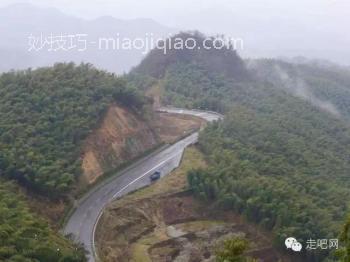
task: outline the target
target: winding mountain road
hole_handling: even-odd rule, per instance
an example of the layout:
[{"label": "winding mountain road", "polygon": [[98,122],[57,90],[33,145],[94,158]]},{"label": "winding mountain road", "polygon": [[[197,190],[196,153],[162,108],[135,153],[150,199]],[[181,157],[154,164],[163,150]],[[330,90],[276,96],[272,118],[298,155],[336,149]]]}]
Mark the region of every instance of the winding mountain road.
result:
[{"label": "winding mountain road", "polygon": [[[85,195],[83,198],[77,201],[76,207],[67,222],[63,230],[65,235],[71,234],[77,242],[82,243],[89,252],[88,256],[89,262],[98,261],[97,254],[95,248],[95,242],[94,238],[96,226],[107,204],[116,199],[130,192],[150,184],[149,176],[155,171],[160,171],[163,177],[179,166],[184,150],[186,147],[197,142],[198,138],[198,132],[193,134],[162,150],[151,154],[140,160],[135,163],[93,190]],[[172,113],[190,115],[196,116],[204,119],[209,122],[221,119],[223,116],[214,112],[173,108],[161,108],[157,111]]]}]

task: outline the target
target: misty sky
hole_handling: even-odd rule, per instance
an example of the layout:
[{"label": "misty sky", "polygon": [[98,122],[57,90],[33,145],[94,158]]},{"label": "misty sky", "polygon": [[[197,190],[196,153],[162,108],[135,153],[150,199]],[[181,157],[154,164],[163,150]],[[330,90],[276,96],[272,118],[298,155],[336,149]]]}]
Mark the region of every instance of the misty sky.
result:
[{"label": "misty sky", "polygon": [[199,30],[207,34],[224,34],[231,37],[244,39],[245,49],[243,54],[253,57],[270,56],[303,56],[327,59],[343,63],[350,64],[350,35],[347,30],[350,23],[350,0],[214,0],[90,0],[0,0],[0,7],[18,3],[30,3],[42,7],[54,7],[67,14],[83,18],[92,19],[102,16],[111,16],[122,19],[145,18],[151,18],[164,25],[181,30]]},{"label": "misty sky", "polygon": [[323,22],[329,19],[333,19],[337,21],[350,21],[350,0],[218,0],[214,1],[210,0],[141,0],[73,0],[23,0],[19,1],[13,0],[0,0],[0,7],[18,2],[23,3],[30,3],[42,6],[52,6],[60,9],[67,13],[86,18],[93,18],[104,15],[111,15],[120,18],[136,18],[143,17],[152,18],[162,23],[174,26],[181,25],[181,18],[190,15],[199,13],[203,10],[207,10],[212,8],[221,10],[230,11],[237,15],[245,15],[243,14],[258,15],[267,18],[271,16],[292,17],[295,19],[307,20],[313,17]]}]

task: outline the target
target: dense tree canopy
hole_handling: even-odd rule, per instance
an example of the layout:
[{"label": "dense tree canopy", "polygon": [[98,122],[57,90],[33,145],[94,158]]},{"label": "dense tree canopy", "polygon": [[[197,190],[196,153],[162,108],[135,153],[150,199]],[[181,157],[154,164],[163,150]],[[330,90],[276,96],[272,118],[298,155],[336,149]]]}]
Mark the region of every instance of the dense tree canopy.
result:
[{"label": "dense tree canopy", "polygon": [[140,111],[145,101],[135,90],[127,86],[124,80],[117,78],[112,74],[97,70],[87,63],[78,66],[72,64],[57,64],[53,67],[15,72],[5,73],[0,76],[0,168],[1,176],[15,179],[39,192],[44,193],[52,197],[56,197],[69,190],[80,173],[80,155],[82,142],[86,137],[97,125],[109,105],[115,102],[120,103]]},{"label": "dense tree canopy", "polygon": [[243,238],[237,237],[229,239],[228,239],[224,241],[223,242],[217,249],[216,254],[216,261],[219,262],[254,262],[257,261],[253,259],[248,257],[244,256],[244,252],[246,252],[249,246],[249,244],[247,240]]},{"label": "dense tree canopy", "polygon": [[[218,207],[230,209],[242,214],[250,220],[274,232],[276,244],[283,248],[285,237],[294,236],[304,243],[309,239],[330,239],[337,238],[346,215],[349,211],[350,183],[350,126],[349,122],[350,94],[350,71],[339,67],[327,67],[311,64],[293,64],[275,60],[253,60],[246,63],[249,77],[237,77],[242,70],[232,66],[222,70],[210,70],[208,66],[196,57],[207,58],[199,53],[194,57],[176,54],[178,59],[171,58],[166,59],[155,51],[148,56],[149,61],[164,62],[160,67],[163,71],[156,75],[151,67],[149,72],[144,62],[138,72],[146,73],[159,79],[159,83],[163,88],[163,102],[172,105],[213,110],[226,113],[224,121],[211,124],[200,134],[199,145],[208,158],[209,166],[206,170],[193,170],[188,177],[190,186],[198,197],[204,200],[216,203]],[[303,255],[309,260],[317,261],[329,254],[320,251],[314,253],[308,252]],[[227,64],[217,51],[215,63],[221,63],[220,68]]]},{"label": "dense tree canopy", "polygon": [[186,64],[192,63],[200,66],[208,72],[220,73],[230,78],[234,78],[240,81],[250,78],[249,73],[244,64],[243,60],[239,57],[232,44],[226,39],[219,36],[215,37],[208,37],[198,32],[182,32],[167,39],[161,44],[150,52],[142,62],[132,71],[140,74],[154,77],[158,79],[164,77],[170,67],[177,63]]},{"label": "dense tree canopy", "polygon": [[311,101],[316,99],[321,107],[335,107],[331,109],[338,111],[341,116],[349,121],[350,119],[350,70],[334,65],[320,65],[313,63],[298,64],[296,63],[289,63],[277,60],[269,59],[263,59],[257,60],[248,61],[248,64],[251,69],[253,75],[256,76],[257,81],[268,81],[272,83],[277,87],[285,89],[298,96],[301,96]]},{"label": "dense tree canopy", "polygon": [[285,239],[291,235],[305,242],[308,239],[332,239],[337,238],[343,221],[349,211],[348,202],[350,195],[350,164],[349,160],[350,152],[350,129],[347,124],[321,111],[315,109],[312,105],[291,96],[280,100],[276,97],[262,100],[259,104],[233,106],[223,122],[213,124],[208,126],[200,136],[200,145],[203,151],[208,155],[211,166],[208,170],[197,170],[189,173],[189,182],[195,193],[204,200],[217,202],[218,206],[231,209],[244,215],[250,220],[259,224],[275,233],[277,243],[282,247]]},{"label": "dense tree canopy", "polygon": [[51,230],[48,226],[46,222],[30,213],[24,201],[19,195],[22,195],[18,191],[15,186],[8,182],[5,182],[0,178],[0,261],[19,262],[37,262],[41,261],[60,262],[66,261],[75,262],[86,261],[84,251],[81,247],[72,245],[70,242]]}]

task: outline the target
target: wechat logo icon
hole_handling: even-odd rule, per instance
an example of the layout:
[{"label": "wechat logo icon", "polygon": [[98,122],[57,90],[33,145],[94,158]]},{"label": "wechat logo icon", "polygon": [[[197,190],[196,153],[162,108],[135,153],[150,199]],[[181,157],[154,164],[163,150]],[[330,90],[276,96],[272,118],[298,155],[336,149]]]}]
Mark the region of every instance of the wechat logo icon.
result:
[{"label": "wechat logo icon", "polygon": [[295,238],[291,237],[290,237],[285,240],[285,244],[287,248],[287,249],[291,249],[296,252],[300,252],[302,248],[302,244],[298,242]]}]

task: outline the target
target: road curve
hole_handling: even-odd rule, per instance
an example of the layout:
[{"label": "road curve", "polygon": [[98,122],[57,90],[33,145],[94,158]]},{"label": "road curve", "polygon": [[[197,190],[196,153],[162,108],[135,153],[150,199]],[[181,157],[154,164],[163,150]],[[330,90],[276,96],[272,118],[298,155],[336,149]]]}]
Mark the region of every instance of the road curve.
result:
[{"label": "road curve", "polygon": [[[184,149],[188,146],[198,141],[198,133],[195,133],[158,152],[150,155],[138,161],[134,164],[120,173],[119,175],[112,178],[105,183],[85,195],[82,199],[78,200],[74,211],[68,220],[63,230],[65,235],[71,234],[75,240],[83,244],[89,253],[87,259],[91,262],[98,260],[95,250],[95,244],[94,237],[96,226],[105,206],[113,200],[122,196],[130,192],[150,184],[149,175],[156,170],[161,172],[162,176],[169,174],[174,169],[179,166]],[[200,117],[208,121],[214,121],[222,118],[223,116],[214,112],[173,108],[161,108],[157,111],[164,112],[191,115]]]}]

